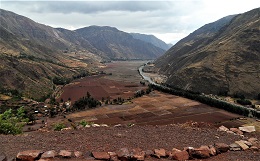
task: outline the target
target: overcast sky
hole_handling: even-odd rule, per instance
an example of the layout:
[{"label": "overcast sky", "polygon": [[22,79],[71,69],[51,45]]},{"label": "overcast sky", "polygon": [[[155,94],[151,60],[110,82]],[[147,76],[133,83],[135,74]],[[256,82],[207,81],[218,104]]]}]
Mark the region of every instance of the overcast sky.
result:
[{"label": "overcast sky", "polygon": [[18,1],[0,0],[0,8],[8,10],[27,17],[37,22],[54,27],[60,27],[72,30],[92,25],[107,26],[112,26],[126,32],[134,32],[148,34],[152,34],[156,36],[167,43],[174,43],[205,24],[215,21],[227,15],[242,13],[258,7],[260,7],[260,0],[184,0],[158,1],[141,1],[137,0],[131,1],[79,1],[47,1]]}]

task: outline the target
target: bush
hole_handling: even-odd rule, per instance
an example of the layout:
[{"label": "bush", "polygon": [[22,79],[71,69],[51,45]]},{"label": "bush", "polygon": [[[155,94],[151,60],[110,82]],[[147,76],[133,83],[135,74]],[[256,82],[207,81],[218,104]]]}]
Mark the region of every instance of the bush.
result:
[{"label": "bush", "polygon": [[86,120],[81,120],[79,123],[79,125],[81,125],[85,127],[86,125],[90,125],[94,123],[90,122],[87,122]]},{"label": "bush", "polygon": [[29,119],[25,117],[25,115],[23,107],[22,107],[20,108],[19,108],[16,115],[15,116],[12,110],[12,109],[7,110],[2,114],[0,114],[0,134],[13,134],[13,135],[22,133],[22,129],[24,125],[25,124],[22,122],[27,122],[28,120]]},{"label": "bush", "polygon": [[237,104],[238,103],[242,105],[252,105],[251,101],[250,101],[246,99],[239,99],[241,100],[237,100]]},{"label": "bush", "polygon": [[60,130],[66,127],[63,123],[62,123],[58,123],[54,125],[54,131],[62,131]]}]

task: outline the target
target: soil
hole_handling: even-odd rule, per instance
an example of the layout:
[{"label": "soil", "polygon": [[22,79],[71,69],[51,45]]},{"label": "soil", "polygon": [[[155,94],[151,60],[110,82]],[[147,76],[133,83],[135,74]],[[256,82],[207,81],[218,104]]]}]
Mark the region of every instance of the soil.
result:
[{"label": "soil", "polygon": [[[53,131],[49,132],[34,132],[17,136],[7,135],[0,135],[0,152],[4,152],[9,157],[15,157],[19,151],[30,150],[34,150],[36,149],[45,151],[50,150],[71,150],[73,151],[78,150],[86,153],[90,151],[116,151],[121,148],[126,147],[130,149],[139,147],[144,150],[152,150],[156,148],[163,148],[170,151],[173,148],[183,149],[185,147],[191,146],[196,148],[202,145],[211,145],[217,142],[222,142],[227,144],[231,144],[235,141],[248,138],[253,136],[260,139],[259,133],[254,133],[246,134],[244,138],[240,136],[218,131],[216,128],[208,126],[204,128],[193,127],[187,124],[179,124],[175,125],[151,126],[152,125],[143,126],[135,126],[129,127],[125,126],[117,127],[95,127],[85,128],[81,130],[70,130],[58,132]],[[229,152],[213,157],[207,160],[240,160],[255,161],[260,159],[260,152],[246,151],[239,152]]]}]

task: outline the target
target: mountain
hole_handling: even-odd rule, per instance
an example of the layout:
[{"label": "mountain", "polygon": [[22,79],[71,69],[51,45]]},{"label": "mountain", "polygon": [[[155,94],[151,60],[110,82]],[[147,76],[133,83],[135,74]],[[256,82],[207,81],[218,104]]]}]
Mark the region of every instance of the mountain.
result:
[{"label": "mountain", "polygon": [[205,25],[192,33],[180,41],[170,49],[161,57],[155,61],[155,65],[159,70],[159,72],[168,76],[167,83],[183,89],[191,90],[205,93],[222,94],[226,93],[230,95],[239,94],[243,94],[249,97],[255,97],[260,91],[260,49],[259,51],[260,42],[259,38],[260,34],[259,28],[260,24],[260,8],[258,8],[242,14],[229,16],[223,18],[215,22]]},{"label": "mountain", "polygon": [[[23,94],[29,97],[40,98],[49,94],[53,89],[52,78],[57,77],[64,77],[69,78],[83,71],[88,71],[87,67],[93,62],[97,62],[102,59],[96,55],[103,54],[95,48],[86,40],[74,32],[69,30],[61,32],[60,30],[44,25],[37,23],[23,16],[18,15],[12,12],[7,11],[0,9],[0,57],[1,57],[0,62],[1,65],[0,70],[1,77],[0,78],[0,89],[16,89],[23,92]],[[80,57],[74,53],[83,53]]]},{"label": "mountain", "polygon": [[171,44],[167,44],[163,41],[159,39],[153,35],[149,35],[137,33],[130,33],[130,35],[131,35],[136,39],[137,39],[153,44],[153,45],[158,47],[166,51],[166,50],[170,49],[171,45],[172,46]]},{"label": "mountain", "polygon": [[110,58],[115,60],[126,59],[154,59],[162,55],[162,54],[166,51],[149,43],[136,39],[135,39],[129,34],[125,32],[119,30],[113,27],[103,26],[89,26],[91,27],[87,27],[75,30],[75,31],[91,43],[94,47],[103,52]]},{"label": "mountain", "polygon": [[29,18],[16,14],[12,12],[0,9],[0,64],[0,89],[16,89],[28,97],[39,98],[50,94],[53,90],[53,86],[52,79],[56,77],[68,78],[96,70],[98,65],[104,60],[125,59],[153,59],[162,55],[165,51],[151,44],[135,39],[129,34],[111,27],[101,27],[93,26],[73,31],[61,28],[55,28],[35,22]]}]

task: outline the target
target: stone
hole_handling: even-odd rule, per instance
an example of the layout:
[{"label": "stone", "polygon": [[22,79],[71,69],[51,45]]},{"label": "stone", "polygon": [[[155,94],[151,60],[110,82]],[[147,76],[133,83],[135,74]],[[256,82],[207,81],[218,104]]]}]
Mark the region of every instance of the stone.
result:
[{"label": "stone", "polygon": [[234,143],[233,143],[229,145],[230,149],[230,151],[240,151],[241,149],[241,148],[238,144]]},{"label": "stone", "polygon": [[255,151],[259,151],[259,148],[255,146],[251,146],[250,149],[251,150]]},{"label": "stone", "polygon": [[74,156],[77,158],[82,158],[83,157],[83,153],[80,151],[74,151]]},{"label": "stone", "polygon": [[100,124],[101,127],[110,127],[106,124]]},{"label": "stone", "polygon": [[220,131],[225,131],[225,132],[230,130],[226,127],[222,125],[223,126],[221,126],[217,129]]},{"label": "stone", "polygon": [[38,150],[29,150],[21,152],[18,153],[16,158],[19,160],[24,161],[33,161],[40,158],[40,156],[42,153],[42,151]]},{"label": "stone", "polygon": [[146,150],[145,152],[145,156],[146,158],[150,157],[154,155],[154,151],[150,150]]},{"label": "stone", "polygon": [[249,138],[248,140],[251,144],[252,142],[252,146],[253,145],[257,144],[258,139],[256,138]]},{"label": "stone", "polygon": [[229,130],[225,132],[228,132],[226,133],[232,134],[236,134],[232,131]]},{"label": "stone", "polygon": [[90,125],[86,125],[85,128],[90,128],[91,126]]},{"label": "stone", "polygon": [[158,158],[165,157],[166,157],[166,153],[165,149],[160,148],[158,149],[154,149],[154,156]]},{"label": "stone", "polygon": [[217,153],[217,152],[214,146],[213,145],[209,145],[210,154],[211,156],[215,156]]},{"label": "stone", "polygon": [[5,154],[4,153],[0,153],[0,161],[7,161],[7,158]]},{"label": "stone", "polygon": [[217,153],[223,153],[228,151],[229,150],[229,146],[227,144],[223,143],[215,143],[214,145],[216,149]]},{"label": "stone", "polygon": [[195,148],[193,152],[192,153],[192,157],[195,158],[202,159],[211,157],[210,156],[210,150],[208,146],[202,146],[199,148]]},{"label": "stone", "polygon": [[187,151],[191,159],[193,158],[192,155],[192,151],[193,153],[194,149],[193,147],[184,147],[184,151]]},{"label": "stone", "polygon": [[250,133],[256,131],[255,128],[255,126],[245,126],[243,127],[239,127],[239,131],[240,129],[241,131]]},{"label": "stone", "polygon": [[133,152],[132,159],[142,161],[145,159],[145,152],[141,150],[143,149],[138,148],[136,148],[132,150]]},{"label": "stone", "polygon": [[83,153],[84,159],[89,160],[95,160],[94,156],[93,158],[92,152],[88,151],[84,153],[84,155]]},{"label": "stone", "polygon": [[173,147],[172,152],[181,152],[181,150],[174,148]]},{"label": "stone", "polygon": [[108,152],[109,156],[112,157],[116,156],[117,158],[117,153],[113,152]]},{"label": "stone", "polygon": [[184,161],[189,159],[189,153],[188,152],[184,150],[185,151],[176,151],[172,152],[172,156],[171,154],[172,159],[180,161]]},{"label": "stone", "polygon": [[241,140],[239,141],[235,141],[235,143],[239,145],[243,150],[246,150],[250,148]]},{"label": "stone", "polygon": [[250,142],[245,140],[240,140],[247,145],[249,147],[253,146],[254,145]]},{"label": "stone", "polygon": [[129,150],[126,148],[122,148],[117,152],[118,158],[119,160],[123,161],[127,161],[130,157],[131,156]]},{"label": "stone", "polygon": [[64,158],[71,158],[72,156],[72,152],[68,150],[60,150],[59,154],[58,155]]},{"label": "stone", "polygon": [[51,151],[47,151],[42,154],[41,159],[53,158],[57,156],[57,155],[56,151],[52,150]]},{"label": "stone", "polygon": [[93,157],[98,160],[109,160],[110,158],[109,154],[106,152],[92,152]]},{"label": "stone", "polygon": [[243,132],[237,128],[230,128],[230,132],[231,131],[239,135],[243,135]]},{"label": "stone", "polygon": [[98,124],[93,124],[90,126],[95,127],[100,127],[100,125]]}]

